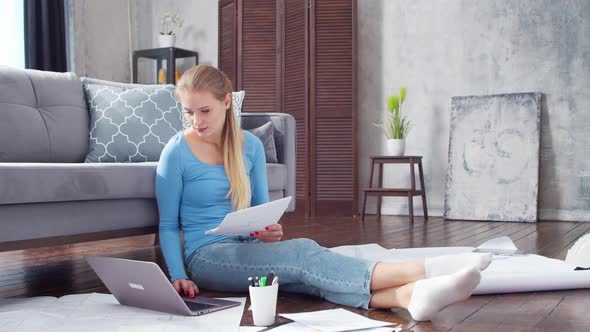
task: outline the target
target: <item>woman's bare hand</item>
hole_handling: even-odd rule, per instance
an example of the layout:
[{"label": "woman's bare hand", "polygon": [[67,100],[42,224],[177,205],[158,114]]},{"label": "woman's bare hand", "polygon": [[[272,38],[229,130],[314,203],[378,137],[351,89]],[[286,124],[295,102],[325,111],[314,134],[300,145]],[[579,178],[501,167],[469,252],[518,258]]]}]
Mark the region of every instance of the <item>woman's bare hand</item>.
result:
[{"label": "woman's bare hand", "polygon": [[282,226],[279,224],[273,224],[268,226],[267,226],[265,230],[263,231],[258,231],[251,234],[250,235],[266,243],[270,243],[277,242],[281,241],[281,239],[283,235]]},{"label": "woman's bare hand", "polygon": [[189,297],[192,298],[197,294],[199,293],[199,290],[195,283],[191,280],[185,279],[177,279],[172,282],[172,283],[174,287],[179,294],[182,294],[182,291],[184,291],[184,294]]}]

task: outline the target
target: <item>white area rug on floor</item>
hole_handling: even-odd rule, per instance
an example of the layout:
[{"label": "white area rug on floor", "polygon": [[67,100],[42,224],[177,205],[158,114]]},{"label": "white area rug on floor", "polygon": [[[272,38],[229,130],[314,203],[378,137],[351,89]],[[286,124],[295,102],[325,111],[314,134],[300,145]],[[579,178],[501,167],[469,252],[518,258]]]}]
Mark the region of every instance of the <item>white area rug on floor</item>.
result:
[{"label": "white area rug on floor", "polygon": [[243,303],[239,306],[200,316],[192,317],[179,316],[120,305],[112,295],[108,294],[91,293],[85,294],[68,295],[60,298],[50,297],[42,297],[7,299],[0,299],[0,331],[62,331],[66,332],[91,331],[144,332],[166,332],[205,331],[238,331],[246,298],[227,298]]},{"label": "white area rug on floor", "polygon": [[[574,271],[575,267],[563,261],[531,254],[523,255],[495,255],[491,265],[483,272],[481,281],[475,290],[473,294],[489,294],[540,291],[571,289],[590,288],[590,271]],[[344,246],[331,248],[332,251],[346,255],[370,260],[388,262],[396,262],[438,256],[470,252],[477,248],[471,247],[441,247],[397,249],[387,249],[373,243],[364,245]],[[478,247],[494,248],[504,250],[511,248],[516,248],[509,237],[501,237],[490,240]]]}]

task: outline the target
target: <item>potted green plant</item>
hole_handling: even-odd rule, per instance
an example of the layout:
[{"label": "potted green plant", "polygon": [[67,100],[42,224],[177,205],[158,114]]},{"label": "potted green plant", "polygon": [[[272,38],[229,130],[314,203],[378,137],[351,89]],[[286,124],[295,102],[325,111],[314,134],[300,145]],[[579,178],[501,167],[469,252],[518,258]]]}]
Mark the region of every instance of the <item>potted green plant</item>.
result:
[{"label": "potted green plant", "polygon": [[387,137],[387,150],[389,155],[394,156],[403,156],[405,151],[405,140],[412,126],[411,122],[406,117],[401,115],[402,106],[405,100],[407,90],[406,87],[401,87],[400,90],[399,95],[392,95],[387,98],[387,109],[385,122],[380,121],[373,123],[376,126],[383,129]]},{"label": "potted green plant", "polygon": [[165,13],[161,18],[160,23],[159,46],[162,47],[173,47],[175,44],[176,31],[183,25],[183,19],[176,14]]}]

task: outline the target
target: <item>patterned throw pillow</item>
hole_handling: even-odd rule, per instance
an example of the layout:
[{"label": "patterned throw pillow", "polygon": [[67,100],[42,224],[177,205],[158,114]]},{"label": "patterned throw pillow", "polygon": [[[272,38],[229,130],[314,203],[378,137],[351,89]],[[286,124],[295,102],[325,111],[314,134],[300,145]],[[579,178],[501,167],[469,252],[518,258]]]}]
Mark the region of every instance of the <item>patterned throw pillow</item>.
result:
[{"label": "patterned throw pillow", "polygon": [[[232,101],[234,114],[238,120],[240,119],[242,106],[245,96],[245,91],[239,91],[237,92],[232,92]],[[237,122],[240,123],[240,121]]]},{"label": "patterned throw pillow", "polygon": [[267,163],[278,163],[276,147],[274,139],[274,128],[273,123],[270,121],[259,127],[247,130],[256,136],[262,141],[264,148]]},{"label": "patterned throw pillow", "polygon": [[90,111],[90,144],[86,162],[135,162],[158,161],[162,150],[171,137],[182,130],[182,118],[181,107],[174,95],[174,85],[154,85],[136,86],[128,88],[96,84],[83,84]]}]

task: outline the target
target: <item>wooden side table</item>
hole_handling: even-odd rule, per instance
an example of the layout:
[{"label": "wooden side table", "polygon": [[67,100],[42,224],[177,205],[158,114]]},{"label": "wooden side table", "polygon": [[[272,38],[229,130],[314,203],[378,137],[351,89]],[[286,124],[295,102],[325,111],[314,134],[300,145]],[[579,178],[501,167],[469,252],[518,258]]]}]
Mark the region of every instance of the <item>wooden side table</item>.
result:
[{"label": "wooden side table", "polygon": [[[414,223],[413,204],[413,196],[422,196],[422,201],[425,221],[428,221],[427,207],[422,164],[422,156],[371,156],[371,165],[369,181],[369,188],[364,189],[364,197],[362,209],[361,220],[364,221],[367,197],[368,195],[377,196],[377,220],[379,221],[381,217],[381,205],[383,196],[390,196],[407,197],[409,206],[409,218],[411,223]],[[411,188],[383,188],[383,164],[410,164]],[[415,163],[418,165],[420,185],[420,190],[416,190],[414,167]],[[373,172],[375,165],[379,166],[377,177],[377,186],[373,188]]]}]

